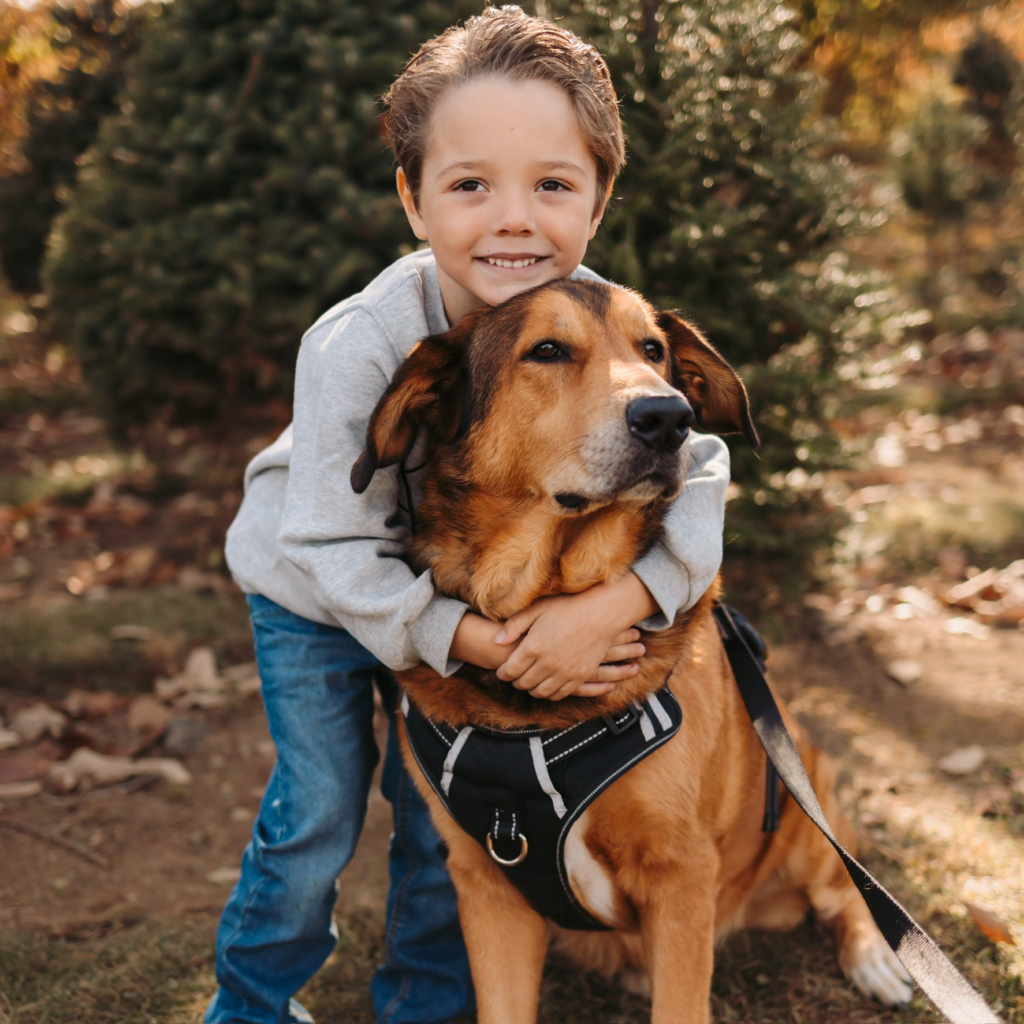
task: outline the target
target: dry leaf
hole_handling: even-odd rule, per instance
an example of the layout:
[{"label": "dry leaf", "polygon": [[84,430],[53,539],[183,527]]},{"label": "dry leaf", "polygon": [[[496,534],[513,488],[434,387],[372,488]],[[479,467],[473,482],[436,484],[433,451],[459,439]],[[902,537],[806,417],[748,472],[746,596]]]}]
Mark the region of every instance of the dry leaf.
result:
[{"label": "dry leaf", "polygon": [[992,943],[1016,944],[1006,924],[998,914],[988,909],[964,900],[964,904],[977,927]]},{"label": "dry leaf", "polygon": [[951,775],[967,775],[973,773],[981,767],[985,759],[985,753],[982,747],[976,745],[955,750],[948,755],[938,760],[937,765],[941,770]]},{"label": "dry leaf", "polygon": [[67,722],[66,716],[44,703],[38,703],[13,713],[9,727],[26,742],[33,742],[48,733],[58,739],[64,732]]},{"label": "dry leaf", "polygon": [[886,670],[888,675],[903,686],[909,686],[915,683],[921,678],[923,670],[921,663],[910,659],[897,659],[887,665]]},{"label": "dry leaf", "polygon": [[42,782],[38,780],[33,781],[0,783],[0,799],[14,799],[25,798],[37,795],[42,792]]},{"label": "dry leaf", "polygon": [[79,748],[65,761],[53,765],[49,774],[55,788],[62,792],[69,792],[77,788],[83,780],[88,779],[99,785],[111,785],[139,775],[152,774],[158,775],[173,783],[186,784],[191,782],[192,776],[179,761],[167,758],[145,758],[133,761],[125,757],[111,757],[86,748]]},{"label": "dry leaf", "polygon": [[127,696],[104,691],[96,692],[77,690],[72,690],[64,701],[64,707],[68,714],[75,718],[83,718],[87,720],[108,716],[124,709],[130,700]]},{"label": "dry leaf", "polygon": [[239,879],[241,874],[240,869],[229,867],[222,867],[210,872],[206,877],[209,882],[216,884],[233,884]]}]

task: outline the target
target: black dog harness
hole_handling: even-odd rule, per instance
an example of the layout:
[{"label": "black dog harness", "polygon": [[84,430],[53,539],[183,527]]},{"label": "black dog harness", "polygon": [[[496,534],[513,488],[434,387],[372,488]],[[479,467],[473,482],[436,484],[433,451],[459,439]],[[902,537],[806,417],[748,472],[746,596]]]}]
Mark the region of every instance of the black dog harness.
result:
[{"label": "black dog harness", "polygon": [[677,734],[684,716],[676,699],[667,686],[614,716],[606,715],[559,730],[520,729],[500,731],[468,726],[458,730],[426,718],[403,693],[401,705],[411,749],[423,773],[447,810],[464,831],[485,846],[507,877],[539,913],[568,929],[605,930],[609,927],[588,913],[572,892],[564,862],[564,847],[571,826],[596,798],[621,775]]}]

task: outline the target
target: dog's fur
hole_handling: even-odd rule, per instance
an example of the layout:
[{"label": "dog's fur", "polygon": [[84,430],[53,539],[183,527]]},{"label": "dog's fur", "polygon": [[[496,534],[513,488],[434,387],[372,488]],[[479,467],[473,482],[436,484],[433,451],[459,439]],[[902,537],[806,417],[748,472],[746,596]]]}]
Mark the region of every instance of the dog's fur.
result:
[{"label": "dog's fur", "polygon": [[[686,467],[680,452],[658,452],[640,442],[626,424],[625,407],[636,398],[685,395],[704,431],[745,433],[756,444],[745,389],[736,374],[688,322],[653,308],[626,288],[561,280],[521,294],[497,308],[472,314],[445,334],[422,340],[399,370],[372,415],[365,450],[351,472],[356,491],[372,486],[373,473],[406,457],[421,427],[428,432],[428,466],[410,558],[417,570],[431,569],[438,588],[497,620],[546,595],[575,592],[620,578],[657,537],[664,512],[683,484]],[[581,902],[615,932],[557,934],[556,941],[585,967],[620,972],[636,986],[649,976],[654,1021],[706,1021],[715,943],[738,928],[792,929],[811,907],[835,931],[840,963],[861,990],[894,1004],[910,998],[909,978],[882,938],[835,852],[791,800],[785,800],[777,833],[760,832],[766,761],[740,699],[711,614],[712,592],[665,630],[647,633],[639,673],[604,698],[541,701],[470,665],[444,679],[424,664],[399,674],[402,685],[425,714],[453,725],[561,727],[620,708],[658,689],[667,675],[685,715],[681,733],[615,782],[574,824],[565,847],[569,878]],[[450,865],[483,1023],[534,1022],[548,927],[480,846],[451,820],[419,770],[402,735],[404,758],[450,851]],[[789,715],[785,718],[836,835],[849,847],[854,838],[833,797],[833,768]],[[578,508],[567,508],[555,495],[570,495]]]}]

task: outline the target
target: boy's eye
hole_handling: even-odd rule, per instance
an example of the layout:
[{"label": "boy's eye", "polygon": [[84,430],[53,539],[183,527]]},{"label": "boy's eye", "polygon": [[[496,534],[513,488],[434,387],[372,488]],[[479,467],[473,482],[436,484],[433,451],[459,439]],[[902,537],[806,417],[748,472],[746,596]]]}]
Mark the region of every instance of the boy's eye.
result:
[{"label": "boy's eye", "polygon": [[545,362],[568,361],[569,355],[567,351],[555,341],[547,339],[537,343],[527,354],[525,358],[532,361]]},{"label": "boy's eye", "polygon": [[472,179],[460,182],[454,187],[454,190],[459,191],[474,192],[482,190],[483,184],[477,180]]},{"label": "boy's eye", "polygon": [[658,363],[662,361],[664,357],[664,350],[662,345],[657,341],[648,339],[643,342],[643,350],[646,357],[653,362]]},{"label": "boy's eye", "polygon": [[568,190],[568,186],[563,182],[553,179],[549,179],[542,182],[539,187],[543,191],[551,191]]}]

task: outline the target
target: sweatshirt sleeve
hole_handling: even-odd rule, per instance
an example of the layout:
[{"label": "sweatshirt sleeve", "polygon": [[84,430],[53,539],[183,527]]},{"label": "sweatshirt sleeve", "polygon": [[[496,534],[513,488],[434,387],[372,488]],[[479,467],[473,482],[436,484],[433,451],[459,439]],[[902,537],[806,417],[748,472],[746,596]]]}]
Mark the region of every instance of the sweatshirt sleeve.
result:
[{"label": "sweatshirt sleeve", "polygon": [[362,496],[353,493],[349,472],[363,448],[370,414],[402,359],[371,314],[357,307],[336,321],[315,326],[303,339],[296,370],[294,423],[289,478],[278,542],[283,555],[301,571],[319,604],[390,669],[399,671],[422,661],[447,677],[460,665],[447,657],[456,627],[469,606],[437,593],[429,571],[417,576],[401,558],[410,537],[407,528],[395,519],[399,494],[397,466],[378,471]]},{"label": "sweatshirt sleeve", "polygon": [[722,561],[725,500],[730,477],[729,450],[721,439],[713,435],[690,434],[690,465],[681,493],[670,506],[664,521],[661,537],[632,568],[648,589],[661,610],[639,624],[645,630],[667,629],[679,612],[687,610],[695,604],[715,579]]}]

